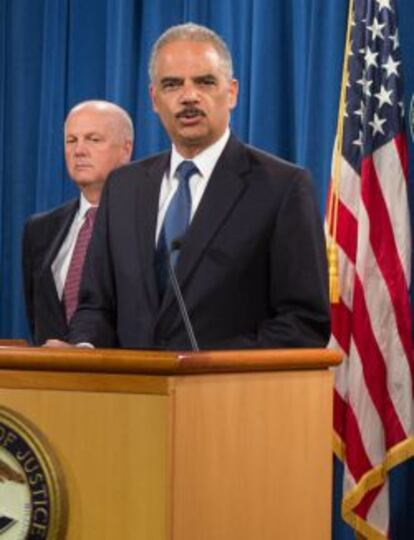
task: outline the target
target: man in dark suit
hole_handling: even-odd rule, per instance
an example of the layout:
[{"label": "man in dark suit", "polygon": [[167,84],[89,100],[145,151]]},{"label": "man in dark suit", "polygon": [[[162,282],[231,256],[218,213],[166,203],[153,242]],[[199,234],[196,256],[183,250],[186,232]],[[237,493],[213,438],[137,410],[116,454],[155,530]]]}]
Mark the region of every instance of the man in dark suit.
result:
[{"label": "man in dark suit", "polygon": [[72,200],[53,210],[32,216],[26,224],[24,229],[22,258],[27,315],[34,344],[41,345],[49,338],[65,339],[68,329],[67,319],[70,314],[64,304],[65,285],[77,239],[89,209],[98,206],[104,182],[109,174],[114,168],[129,162],[132,150],[133,129],[130,117],[123,109],[112,103],[104,101],[87,101],[79,104],[70,111],[65,122],[65,156],[68,173],[80,190],[79,198]]},{"label": "man in dark suit", "polygon": [[[76,343],[87,342],[98,347],[188,349],[190,344],[171,284],[165,281],[164,263],[175,243],[179,248],[176,273],[200,349],[224,348],[320,347],[326,344],[330,330],[325,247],[322,227],[309,176],[303,169],[241,143],[229,130],[230,112],[237,103],[238,83],[233,77],[231,57],[224,42],[209,29],[191,24],[170,28],[155,44],[150,61],[151,93],[153,105],[173,143],[171,151],[121,168],[112,173],[105,187],[85,267],[78,309],[70,325],[69,342]],[[175,224],[188,212],[189,226]],[[63,345],[53,340],[49,346]]]}]

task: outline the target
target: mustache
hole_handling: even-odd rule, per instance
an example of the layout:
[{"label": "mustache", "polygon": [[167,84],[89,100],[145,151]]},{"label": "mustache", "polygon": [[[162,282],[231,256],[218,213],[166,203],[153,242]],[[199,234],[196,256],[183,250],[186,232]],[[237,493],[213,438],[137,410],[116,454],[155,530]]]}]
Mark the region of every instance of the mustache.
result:
[{"label": "mustache", "polygon": [[179,118],[191,116],[197,116],[197,115],[205,117],[206,116],[205,112],[198,108],[193,106],[189,106],[185,107],[180,111],[176,114],[176,118]]}]

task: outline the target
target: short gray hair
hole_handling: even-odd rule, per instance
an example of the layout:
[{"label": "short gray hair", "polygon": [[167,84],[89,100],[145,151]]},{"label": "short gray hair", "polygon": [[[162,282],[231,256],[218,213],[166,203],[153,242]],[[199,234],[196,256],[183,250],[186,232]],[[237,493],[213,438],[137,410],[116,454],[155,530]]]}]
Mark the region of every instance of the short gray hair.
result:
[{"label": "short gray hair", "polygon": [[65,120],[64,129],[66,132],[66,127],[67,121],[70,115],[86,107],[91,107],[97,110],[110,113],[114,116],[118,125],[120,135],[126,140],[134,141],[134,128],[132,120],[127,111],[118,105],[112,102],[104,100],[87,100],[79,103],[72,107]]},{"label": "short gray hair", "polygon": [[233,64],[231,54],[224,40],[216,33],[207,27],[191,23],[187,23],[170,27],[160,36],[153,46],[150,57],[149,66],[149,75],[151,83],[154,83],[155,75],[155,68],[160,50],[166,45],[173,42],[180,41],[206,42],[211,44],[217,52],[221,60],[226,78],[230,81],[233,77]]}]

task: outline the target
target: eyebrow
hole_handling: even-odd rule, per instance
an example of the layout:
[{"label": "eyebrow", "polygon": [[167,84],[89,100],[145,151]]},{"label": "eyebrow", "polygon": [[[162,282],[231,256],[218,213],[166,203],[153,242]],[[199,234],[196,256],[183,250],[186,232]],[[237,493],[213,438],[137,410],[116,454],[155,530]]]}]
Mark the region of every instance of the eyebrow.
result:
[{"label": "eyebrow", "polygon": [[206,81],[213,82],[217,81],[217,77],[215,75],[208,73],[209,74],[200,75],[193,78],[194,81],[197,82],[201,82]]},{"label": "eyebrow", "polygon": [[[197,75],[190,78],[195,82],[199,82],[207,80],[212,81],[216,81],[217,77],[214,75],[210,73],[206,73],[206,74]],[[179,83],[184,81],[185,77],[168,76],[161,78],[161,84],[169,83],[173,82],[175,83]]]},{"label": "eyebrow", "polygon": [[168,76],[163,78],[162,78],[160,82],[162,84],[164,84],[168,82],[181,82],[185,79],[181,77],[179,77]]},{"label": "eyebrow", "polygon": [[84,134],[68,133],[66,134],[66,138],[77,138],[81,136],[82,137],[89,137],[93,136],[102,137],[103,135],[103,134],[98,132],[92,131],[93,132],[88,132]]}]

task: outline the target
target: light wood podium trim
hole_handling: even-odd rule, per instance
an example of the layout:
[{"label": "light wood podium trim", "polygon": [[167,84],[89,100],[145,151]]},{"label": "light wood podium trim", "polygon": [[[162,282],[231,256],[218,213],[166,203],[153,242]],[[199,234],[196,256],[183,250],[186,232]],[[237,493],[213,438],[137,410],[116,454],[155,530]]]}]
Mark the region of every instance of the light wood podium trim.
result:
[{"label": "light wood podium trim", "polygon": [[99,373],[152,374],[192,374],[225,372],[266,371],[314,369],[321,369],[340,364],[341,357],[338,352],[326,349],[286,349],[221,351],[183,352],[151,351],[116,349],[82,349],[73,347],[63,348],[27,347],[0,347],[0,369],[36,370]]},{"label": "light wood podium trim", "polygon": [[0,387],[5,388],[25,389],[64,390],[76,392],[95,392],[106,393],[111,392],[139,394],[150,394],[165,395],[168,391],[168,377],[149,375],[139,375],[100,373],[91,373],[59,372],[24,370],[0,370],[1,378]]},{"label": "light wood podium trim", "polygon": [[28,346],[28,344],[26,340],[22,339],[0,339],[0,348],[3,347],[21,347]]}]

